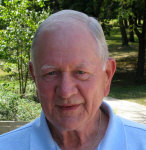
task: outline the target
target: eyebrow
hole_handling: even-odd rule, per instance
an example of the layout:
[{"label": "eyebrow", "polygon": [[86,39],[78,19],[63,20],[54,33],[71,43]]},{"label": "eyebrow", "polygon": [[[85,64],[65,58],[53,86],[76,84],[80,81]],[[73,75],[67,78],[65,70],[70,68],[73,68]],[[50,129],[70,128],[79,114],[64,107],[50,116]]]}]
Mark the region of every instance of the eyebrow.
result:
[{"label": "eyebrow", "polygon": [[57,67],[55,66],[49,65],[45,65],[41,67],[41,70],[50,69],[55,69]]},{"label": "eyebrow", "polygon": [[[47,69],[56,69],[58,67],[51,65],[44,65],[41,67],[41,71],[45,71]],[[86,63],[82,63],[82,64],[76,66],[76,68],[85,68],[86,66],[90,66],[90,68],[95,67],[95,65]]]}]

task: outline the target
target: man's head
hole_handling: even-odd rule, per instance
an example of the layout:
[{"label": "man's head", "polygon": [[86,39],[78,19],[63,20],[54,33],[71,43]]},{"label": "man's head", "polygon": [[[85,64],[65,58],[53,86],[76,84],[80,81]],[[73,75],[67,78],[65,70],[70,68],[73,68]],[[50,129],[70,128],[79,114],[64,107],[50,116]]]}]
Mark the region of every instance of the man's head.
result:
[{"label": "man's head", "polygon": [[86,26],[91,33],[92,35],[95,39],[98,45],[97,52],[103,63],[103,68],[105,68],[106,63],[108,59],[109,55],[108,49],[104,34],[101,26],[98,22],[97,20],[92,17],[90,17],[83,13],[77,11],[69,10],[63,10],[48,17],[39,27],[36,32],[33,42],[32,47],[32,52],[31,50],[32,55],[31,56],[33,62],[36,52],[35,47],[39,36],[42,31],[47,30],[47,31],[52,30],[52,26],[55,24],[64,24],[64,26],[66,22],[70,22],[72,24],[75,22],[79,22],[83,24],[83,26]]},{"label": "man's head", "polygon": [[[115,70],[115,61],[108,58],[108,53],[104,37],[102,30],[100,26],[97,22],[93,25],[91,25],[91,20],[95,20],[88,17],[84,14],[80,14],[79,12],[71,11],[62,11],[49,17],[39,28],[37,32],[33,43],[32,50],[32,56],[33,62],[29,64],[30,71],[33,78],[35,82],[37,88],[38,94],[43,110],[48,121],[55,127],[60,131],[69,130],[73,130],[81,128],[91,123],[97,117],[99,108],[102,102],[103,97],[108,95],[110,87],[111,80]],[[96,29],[94,25],[98,25],[97,29],[98,28],[94,34],[89,27],[91,26]],[[97,34],[98,39],[95,38],[95,34]],[[82,15],[84,16],[82,20]],[[101,52],[104,51],[104,54]]]}]

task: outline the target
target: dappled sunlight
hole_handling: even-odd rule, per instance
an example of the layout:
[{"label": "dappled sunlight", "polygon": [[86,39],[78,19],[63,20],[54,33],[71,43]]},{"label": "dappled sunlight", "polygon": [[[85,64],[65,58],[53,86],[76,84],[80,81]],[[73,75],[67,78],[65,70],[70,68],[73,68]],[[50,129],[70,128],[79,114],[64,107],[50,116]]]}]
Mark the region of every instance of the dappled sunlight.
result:
[{"label": "dappled sunlight", "polygon": [[124,52],[114,51],[116,52],[112,52],[111,51],[110,56],[112,56],[116,59],[119,60],[117,59],[121,59],[129,57],[136,57],[137,59],[137,52]]}]

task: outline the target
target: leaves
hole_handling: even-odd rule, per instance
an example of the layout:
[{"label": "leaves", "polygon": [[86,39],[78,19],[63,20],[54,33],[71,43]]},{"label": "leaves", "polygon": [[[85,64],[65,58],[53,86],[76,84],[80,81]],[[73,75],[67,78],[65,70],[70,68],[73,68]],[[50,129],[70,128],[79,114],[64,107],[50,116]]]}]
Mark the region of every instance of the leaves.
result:
[{"label": "leaves", "polygon": [[[4,21],[4,23],[0,27],[5,29],[0,31],[0,40],[1,38],[0,44],[2,45],[0,51],[0,58],[2,58],[7,62],[12,63],[17,65],[17,70],[19,77],[20,89],[20,93],[24,95],[26,88],[26,84],[28,76],[28,69],[27,65],[29,60],[30,60],[30,52],[33,36],[36,30],[41,22],[48,17],[50,11],[48,7],[48,11],[42,9],[42,11],[38,11],[38,12],[32,7],[29,6],[38,5],[39,7],[43,7],[44,6],[44,2],[43,0],[35,1],[29,2],[31,1],[25,0],[14,0],[12,1],[4,0],[5,6],[0,6],[2,8],[0,11],[0,19]],[[6,66],[9,68],[10,70],[10,66]]]}]

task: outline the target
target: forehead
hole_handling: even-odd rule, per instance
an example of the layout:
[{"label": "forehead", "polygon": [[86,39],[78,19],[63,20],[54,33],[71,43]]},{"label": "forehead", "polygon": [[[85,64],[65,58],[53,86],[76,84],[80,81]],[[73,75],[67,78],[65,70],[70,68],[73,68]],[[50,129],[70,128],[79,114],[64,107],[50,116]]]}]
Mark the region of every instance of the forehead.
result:
[{"label": "forehead", "polygon": [[[94,37],[91,33],[88,26],[84,23],[83,23],[78,20],[73,19],[69,19],[65,18],[68,20],[64,20],[53,22],[45,26],[44,27],[40,32],[37,42],[37,47],[42,43],[46,44],[46,40],[45,40],[46,38],[48,43],[53,43],[54,45],[54,46],[58,44],[63,44],[65,45],[72,46],[74,44],[78,44],[79,46],[84,43],[87,47],[87,44],[89,45],[89,44],[93,46],[94,45],[96,45],[97,48],[97,43]],[[88,42],[89,43],[85,43],[85,41],[89,40],[88,41]],[[54,43],[55,40],[55,45]],[[72,42],[72,45],[71,44]]]},{"label": "forehead", "polygon": [[60,63],[62,63],[65,57],[65,63],[68,61],[72,61],[77,60],[75,61],[82,60],[83,58],[83,63],[87,61],[84,61],[87,59],[92,62],[97,55],[98,47],[97,43],[86,25],[82,23],[76,22],[63,22],[66,24],[54,24],[50,25],[48,30],[44,29],[39,36],[36,46],[36,50],[37,54],[35,59],[38,60],[38,58],[41,59],[40,63],[46,61],[45,63],[52,61],[57,61]]}]

